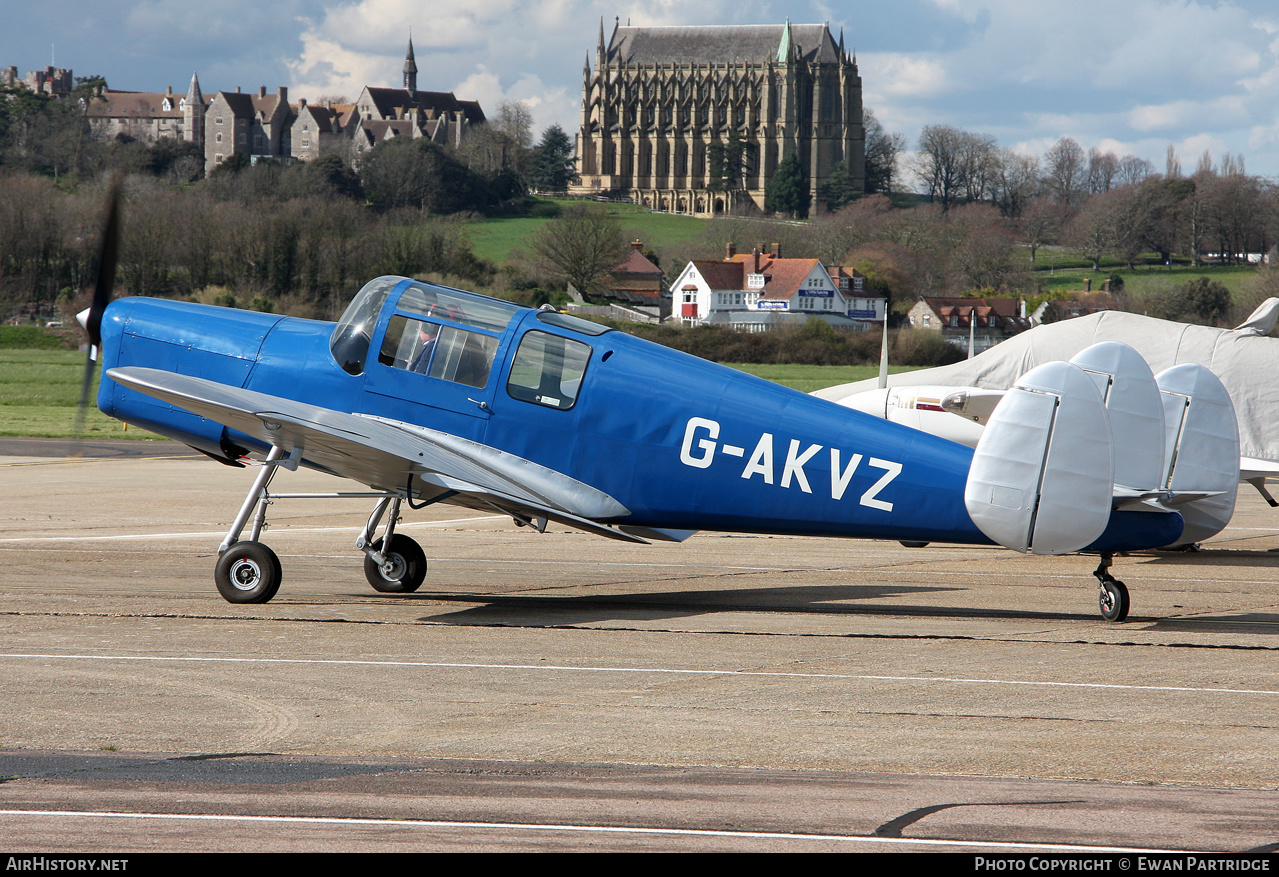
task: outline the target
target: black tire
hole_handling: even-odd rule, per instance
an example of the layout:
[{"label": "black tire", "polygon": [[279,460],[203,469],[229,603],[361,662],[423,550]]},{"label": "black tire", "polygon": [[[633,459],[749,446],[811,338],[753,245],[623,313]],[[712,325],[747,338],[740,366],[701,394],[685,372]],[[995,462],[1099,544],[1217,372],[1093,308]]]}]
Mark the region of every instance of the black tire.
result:
[{"label": "black tire", "polygon": [[1102,581],[1099,596],[1099,607],[1103,618],[1108,621],[1117,623],[1125,620],[1128,615],[1130,604],[1129,594],[1123,582],[1116,580]]},{"label": "black tire", "polygon": [[228,602],[249,604],[269,602],[278,591],[282,576],[282,568],[278,557],[272,549],[259,542],[240,542],[233,545],[219,558],[215,570],[215,579],[219,592]]},{"label": "black tire", "polygon": [[[364,563],[364,571],[367,579],[374,589],[383,593],[408,593],[416,591],[424,580],[427,570],[427,561],[424,551],[416,541],[407,536],[397,533],[392,536],[390,548],[385,554],[393,568],[388,572],[366,555]],[[379,537],[371,546],[374,550],[381,551],[382,541]]]}]

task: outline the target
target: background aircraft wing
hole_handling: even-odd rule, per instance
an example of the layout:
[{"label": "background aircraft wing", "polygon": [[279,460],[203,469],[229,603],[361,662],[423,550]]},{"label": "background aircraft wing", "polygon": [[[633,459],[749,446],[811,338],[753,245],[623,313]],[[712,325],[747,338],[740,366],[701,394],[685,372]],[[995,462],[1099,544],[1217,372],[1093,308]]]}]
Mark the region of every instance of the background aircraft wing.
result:
[{"label": "background aircraft wing", "polygon": [[439,431],[384,418],[343,412],[158,369],[126,367],[108,370],[108,376],[124,386],[212,420],[285,451],[294,458],[337,475],[350,478],[378,490],[403,491],[411,484],[414,497],[511,515],[519,521],[543,528],[547,519],[610,538],[641,543],[645,540],[598,522],[627,516],[631,512],[609,495],[547,467],[482,444]]}]

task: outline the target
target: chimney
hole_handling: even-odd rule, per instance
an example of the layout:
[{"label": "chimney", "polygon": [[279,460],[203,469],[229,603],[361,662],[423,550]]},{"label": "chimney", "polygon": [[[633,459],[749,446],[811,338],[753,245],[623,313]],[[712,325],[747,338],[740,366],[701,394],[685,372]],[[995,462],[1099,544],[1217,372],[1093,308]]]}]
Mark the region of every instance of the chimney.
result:
[{"label": "chimney", "polygon": [[631,246],[634,252],[642,252],[643,246],[642,241],[637,239],[632,242]]},{"label": "chimney", "polygon": [[1084,277],[1084,292],[1087,293],[1091,291],[1091,277]]},{"label": "chimney", "polygon": [[288,91],[287,87],[279,86],[278,89],[279,100],[281,104],[287,104],[288,100]]},{"label": "chimney", "polygon": [[298,102],[298,106],[299,112],[305,109],[307,105],[307,99],[301,97]]},{"label": "chimney", "polygon": [[780,244],[776,242],[771,244],[771,250],[770,254],[773,259],[780,259],[781,255]]},{"label": "chimney", "polygon": [[265,86],[259,86],[258,93],[258,98],[265,98]]},{"label": "chimney", "polygon": [[753,259],[753,274],[759,274],[760,270],[760,247],[756,247],[752,249]]},{"label": "chimney", "polygon": [[166,95],[170,96],[174,93],[173,92],[171,85],[170,86],[166,86]]},{"label": "chimney", "polygon": [[236,89],[236,93],[238,94],[241,93],[241,87],[237,85]]},{"label": "chimney", "polygon": [[735,243],[730,241],[726,245],[726,255],[725,260],[727,261],[732,260],[736,253]]}]

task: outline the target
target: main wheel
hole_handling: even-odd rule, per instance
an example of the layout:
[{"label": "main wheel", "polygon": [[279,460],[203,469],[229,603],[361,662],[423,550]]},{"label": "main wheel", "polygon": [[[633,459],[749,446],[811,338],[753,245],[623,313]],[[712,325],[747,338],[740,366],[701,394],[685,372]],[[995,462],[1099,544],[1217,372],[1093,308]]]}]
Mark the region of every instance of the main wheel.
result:
[{"label": "main wheel", "polygon": [[262,543],[248,541],[235,543],[219,558],[215,570],[215,579],[219,592],[229,603],[265,603],[271,600],[279,589],[282,573],[280,561],[274,551]]},{"label": "main wheel", "polygon": [[1111,622],[1123,622],[1129,613],[1130,601],[1128,592],[1123,582],[1112,579],[1102,582],[1099,594],[1099,608],[1104,619]]},{"label": "main wheel", "polygon": [[[380,565],[366,554],[364,564],[366,578],[375,590],[385,593],[406,593],[416,591],[423,581],[427,571],[427,560],[423,550],[417,542],[410,537],[397,533],[392,536],[390,547],[384,554],[387,563]],[[371,548],[381,552],[382,538],[373,541]]]}]

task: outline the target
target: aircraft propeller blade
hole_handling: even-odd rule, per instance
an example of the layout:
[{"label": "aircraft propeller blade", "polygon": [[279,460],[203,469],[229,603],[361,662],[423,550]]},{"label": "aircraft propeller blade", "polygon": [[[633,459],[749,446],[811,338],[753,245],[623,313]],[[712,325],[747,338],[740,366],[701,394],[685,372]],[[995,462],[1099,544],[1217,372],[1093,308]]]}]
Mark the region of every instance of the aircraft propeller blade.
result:
[{"label": "aircraft propeller blade", "polygon": [[90,307],[76,316],[89,335],[90,347],[86,359],[74,430],[76,438],[82,437],[85,414],[88,405],[95,363],[101,344],[101,323],[104,311],[111,300],[119,252],[120,203],[122,188],[122,174],[116,173],[112,178],[108,191],[108,202],[97,266],[96,277]]}]

